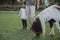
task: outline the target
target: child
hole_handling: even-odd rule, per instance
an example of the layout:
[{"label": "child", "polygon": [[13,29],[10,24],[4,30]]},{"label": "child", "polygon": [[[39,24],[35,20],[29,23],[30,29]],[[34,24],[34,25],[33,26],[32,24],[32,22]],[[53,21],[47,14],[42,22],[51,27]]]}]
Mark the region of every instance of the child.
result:
[{"label": "child", "polygon": [[27,19],[26,14],[25,3],[26,2],[22,2],[21,4],[21,8],[19,12],[19,18],[20,16],[22,21],[23,27],[23,29],[27,29],[27,24],[26,17]]}]

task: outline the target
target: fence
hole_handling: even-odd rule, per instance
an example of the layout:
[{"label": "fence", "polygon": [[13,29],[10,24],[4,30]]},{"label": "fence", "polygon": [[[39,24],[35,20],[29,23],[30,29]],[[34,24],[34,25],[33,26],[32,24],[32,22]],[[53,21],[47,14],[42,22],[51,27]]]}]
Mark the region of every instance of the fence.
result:
[{"label": "fence", "polygon": [[20,6],[21,5],[0,5],[0,11],[15,11],[19,10]]}]

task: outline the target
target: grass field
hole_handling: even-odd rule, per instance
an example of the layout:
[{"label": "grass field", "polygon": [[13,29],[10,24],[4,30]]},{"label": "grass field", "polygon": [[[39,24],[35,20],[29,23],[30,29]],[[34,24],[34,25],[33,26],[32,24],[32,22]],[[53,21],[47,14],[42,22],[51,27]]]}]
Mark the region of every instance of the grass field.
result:
[{"label": "grass field", "polygon": [[[58,37],[58,31],[55,26],[55,36],[49,36],[49,30],[50,32],[49,24],[45,25],[47,26],[46,29],[46,33],[44,37],[42,36],[41,36],[38,38],[36,38],[34,33],[29,30],[23,30],[22,27],[21,21],[18,16],[18,12],[0,12],[0,40],[59,40]],[[28,27],[29,28],[30,28],[29,25],[30,26],[28,22]],[[36,14],[37,14],[37,13],[36,12]]]}]

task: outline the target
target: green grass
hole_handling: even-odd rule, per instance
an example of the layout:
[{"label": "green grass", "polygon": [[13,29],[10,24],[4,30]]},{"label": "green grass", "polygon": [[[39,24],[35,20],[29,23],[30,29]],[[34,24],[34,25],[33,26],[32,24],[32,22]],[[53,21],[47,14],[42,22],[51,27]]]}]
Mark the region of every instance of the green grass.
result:
[{"label": "green grass", "polygon": [[[47,31],[44,37],[42,36],[41,36],[38,38],[36,38],[34,33],[29,30],[24,30],[20,28],[22,28],[22,24],[21,21],[18,16],[18,12],[0,12],[0,40],[59,40],[58,37],[58,31],[55,27],[55,36],[53,38],[51,35],[51,37],[48,35],[50,30],[49,25],[50,24],[45,25],[48,27],[46,27],[46,31]],[[31,28],[29,26],[31,25],[28,23],[28,28]],[[37,15],[37,12],[36,13]]]}]

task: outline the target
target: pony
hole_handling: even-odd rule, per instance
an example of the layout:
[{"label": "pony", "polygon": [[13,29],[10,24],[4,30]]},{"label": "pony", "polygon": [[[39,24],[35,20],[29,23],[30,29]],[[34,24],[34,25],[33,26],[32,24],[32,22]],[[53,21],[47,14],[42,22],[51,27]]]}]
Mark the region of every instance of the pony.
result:
[{"label": "pony", "polygon": [[49,7],[40,12],[36,17],[36,18],[31,27],[31,29],[34,33],[35,31],[36,36],[40,36],[42,34],[44,37],[45,33],[45,26],[46,28],[45,23],[47,23],[48,22],[50,26],[51,29],[50,34],[50,35],[54,35],[54,24],[56,24],[56,26],[60,33],[60,26],[59,28],[60,18],[60,8],[59,10],[60,7],[57,5],[53,5]]}]

